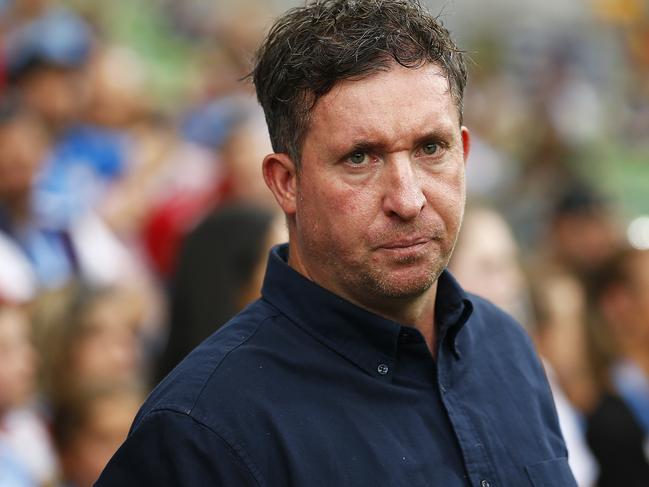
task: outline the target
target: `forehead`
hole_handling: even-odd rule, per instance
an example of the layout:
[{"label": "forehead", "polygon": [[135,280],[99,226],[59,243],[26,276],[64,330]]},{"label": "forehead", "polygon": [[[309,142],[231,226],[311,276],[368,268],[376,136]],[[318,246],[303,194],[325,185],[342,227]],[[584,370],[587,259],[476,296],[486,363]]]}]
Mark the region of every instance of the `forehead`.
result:
[{"label": "forehead", "polygon": [[408,68],[395,64],[388,70],[379,72],[359,80],[344,80],[335,85],[331,91],[319,99],[312,111],[310,129],[306,139],[314,136],[320,139],[325,138],[330,142],[355,138],[366,139],[380,139],[385,142],[415,136],[423,131],[442,130],[459,132],[459,114],[450,92],[448,80],[439,66],[430,63],[418,68]]}]

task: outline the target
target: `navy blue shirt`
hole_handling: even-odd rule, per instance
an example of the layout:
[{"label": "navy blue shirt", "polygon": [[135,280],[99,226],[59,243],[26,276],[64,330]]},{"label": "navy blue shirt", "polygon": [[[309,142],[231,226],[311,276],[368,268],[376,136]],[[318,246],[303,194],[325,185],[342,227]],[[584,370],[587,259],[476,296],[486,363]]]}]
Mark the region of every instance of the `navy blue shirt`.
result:
[{"label": "navy blue shirt", "polygon": [[154,390],[137,416],[127,440],[111,460],[96,485],[100,487],[157,486],[310,486],[507,487],[576,487],[566,459],[567,455],[546,378],[527,335],[509,316],[482,299],[465,294],[447,271],[439,278],[436,304],[437,358],[433,359],[419,331],[376,315],[354,305],[301,276],[286,264],[287,247],[281,246],[271,252],[261,297],[198,347]]}]

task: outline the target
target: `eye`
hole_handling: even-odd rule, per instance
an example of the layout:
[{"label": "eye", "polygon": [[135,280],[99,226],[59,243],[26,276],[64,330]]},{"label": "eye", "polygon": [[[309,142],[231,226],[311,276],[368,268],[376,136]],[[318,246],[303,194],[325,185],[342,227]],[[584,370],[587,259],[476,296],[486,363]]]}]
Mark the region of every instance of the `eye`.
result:
[{"label": "eye", "polygon": [[367,160],[367,154],[363,152],[356,152],[351,154],[348,158],[349,162],[350,162],[354,165],[359,165],[363,163]]},{"label": "eye", "polygon": [[432,142],[428,143],[427,143],[422,146],[422,152],[426,155],[433,155],[438,152],[439,148],[439,144]]}]

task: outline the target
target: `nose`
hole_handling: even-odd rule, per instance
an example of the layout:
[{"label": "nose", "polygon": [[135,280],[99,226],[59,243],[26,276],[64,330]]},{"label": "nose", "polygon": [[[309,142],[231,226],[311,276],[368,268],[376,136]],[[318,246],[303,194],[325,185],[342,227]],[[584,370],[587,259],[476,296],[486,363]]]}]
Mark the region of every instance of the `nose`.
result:
[{"label": "nose", "polygon": [[385,214],[391,217],[397,217],[402,220],[406,221],[411,220],[417,217],[425,206],[426,200],[422,188],[422,182],[413,169],[412,164],[408,157],[395,157],[387,164],[385,170],[387,174],[384,180],[385,188],[383,202],[383,210]]}]

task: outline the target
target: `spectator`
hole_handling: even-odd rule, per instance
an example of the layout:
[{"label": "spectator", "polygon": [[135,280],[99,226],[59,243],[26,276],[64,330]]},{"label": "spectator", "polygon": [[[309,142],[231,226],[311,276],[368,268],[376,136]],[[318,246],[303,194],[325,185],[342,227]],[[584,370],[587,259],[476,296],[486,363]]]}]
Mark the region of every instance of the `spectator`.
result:
[{"label": "spectator", "polygon": [[61,8],[50,8],[24,23],[15,25],[6,37],[7,51],[7,71],[11,86],[15,87],[28,107],[42,116],[52,134],[59,133],[77,120],[87,94],[84,66],[89,58],[92,46],[92,35],[88,26],[76,14]]},{"label": "spectator", "polygon": [[22,308],[0,304],[0,487],[36,487],[54,479],[56,472],[56,460],[45,422],[34,405],[36,386],[36,377],[37,357],[31,341],[31,330],[27,315]]},{"label": "spectator", "polygon": [[65,288],[41,296],[34,306],[34,312],[37,341],[43,360],[43,388],[50,402],[56,404],[73,395],[77,391],[98,382],[123,384],[138,383],[143,380],[142,346],[138,336],[141,314],[139,296],[122,288],[92,288],[80,283],[74,283]]},{"label": "spectator", "polygon": [[37,285],[46,288],[53,288],[64,285],[72,277],[81,276],[94,283],[104,285],[126,280],[137,272],[132,256],[94,213],[85,213],[70,219],[51,218],[50,210],[43,211],[35,185],[40,173],[43,159],[50,149],[49,140],[38,119],[18,104],[6,100],[0,117],[0,232],[5,239],[11,239],[22,251],[31,264]]},{"label": "spectator", "polygon": [[548,242],[552,264],[574,275],[584,282],[588,281],[590,275],[598,269],[600,265],[612,256],[621,244],[621,234],[610,202],[594,188],[581,184],[576,184],[568,188],[557,200],[550,223]]},{"label": "spectator", "polygon": [[623,250],[604,266],[593,286],[593,293],[605,328],[601,330],[613,345],[605,363],[603,393],[588,422],[588,441],[600,464],[601,470],[598,487],[620,486],[637,487],[649,485],[649,457],[648,453],[649,437],[649,250]]},{"label": "spectator", "polygon": [[39,228],[34,219],[32,186],[49,147],[49,142],[45,132],[37,119],[13,102],[5,98],[0,119],[0,230],[6,238],[10,238],[19,246],[30,261],[37,279],[42,286],[57,285],[73,272],[73,264],[67,251],[67,237],[62,233]]},{"label": "spectator", "polygon": [[39,212],[50,221],[60,225],[68,224],[71,219],[81,216],[98,205],[107,186],[121,176],[125,170],[128,142],[124,134],[84,123],[83,116],[90,99],[92,86],[88,74],[88,65],[95,41],[88,25],[77,14],[62,8],[49,8],[37,17],[15,28],[7,36],[7,68],[10,85],[28,109],[42,118],[52,139],[52,147],[39,178],[36,202]]},{"label": "spectator", "polygon": [[537,254],[531,270],[540,322],[539,340],[546,358],[552,366],[570,402],[584,413],[589,413],[595,405],[597,391],[588,350],[589,337],[586,287],[597,270],[617,249],[621,241],[621,235],[610,204],[604,197],[591,187],[580,184],[570,187],[555,204],[543,250]]}]

